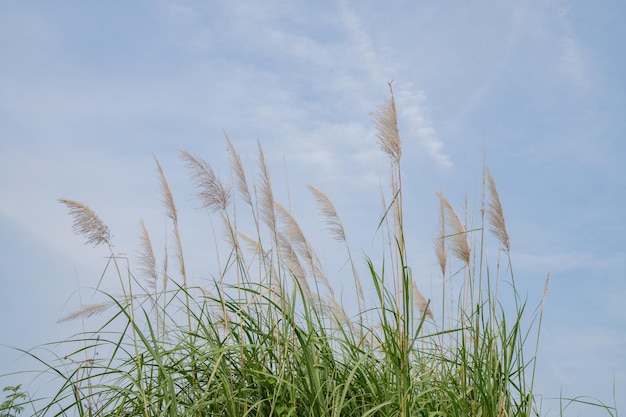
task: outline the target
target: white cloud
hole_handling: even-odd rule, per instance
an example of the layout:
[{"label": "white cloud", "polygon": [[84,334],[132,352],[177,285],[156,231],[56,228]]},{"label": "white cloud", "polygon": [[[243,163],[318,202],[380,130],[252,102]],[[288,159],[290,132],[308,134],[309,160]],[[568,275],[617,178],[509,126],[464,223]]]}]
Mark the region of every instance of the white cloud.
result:
[{"label": "white cloud", "polygon": [[444,143],[438,136],[436,131],[429,118],[424,103],[426,100],[426,95],[421,91],[417,93],[413,93],[407,88],[400,88],[396,94],[396,98],[399,115],[399,123],[406,124],[408,128],[405,133],[401,132],[401,134],[405,139],[412,136],[416,137],[422,147],[430,157],[442,168],[450,168],[454,166],[452,160],[444,151]]},{"label": "white cloud", "polygon": [[[444,146],[427,115],[428,111],[425,105],[426,96],[424,92],[413,93],[410,88],[399,87],[395,93],[401,123],[405,123],[408,127],[408,131],[402,137],[409,137],[415,135],[424,150],[438,165],[444,168],[449,168],[453,166],[451,159],[444,151]],[[356,13],[349,9],[345,2],[340,2],[340,9],[343,23],[352,44],[356,49],[359,62],[367,71],[372,84],[380,84],[392,81],[396,72],[395,68],[387,62],[392,62],[391,57],[383,55],[376,47],[370,36],[360,23]]]},{"label": "white cloud", "polygon": [[344,123],[320,123],[308,131],[290,132],[293,136],[297,135],[298,140],[291,142],[288,149],[289,155],[288,163],[297,164],[296,169],[303,169],[316,177],[307,180],[318,180],[345,186],[357,185],[367,187],[378,184],[376,172],[384,160],[384,154],[380,151],[375,139],[373,127],[361,123],[348,121]]},{"label": "white cloud", "polygon": [[366,69],[371,81],[378,83],[389,81],[392,77],[393,69],[382,63],[380,55],[373,44],[369,35],[360,23],[357,16],[349,7],[345,1],[339,2],[340,8],[340,15],[342,19],[343,28],[347,33],[350,41],[357,53],[361,65]]}]

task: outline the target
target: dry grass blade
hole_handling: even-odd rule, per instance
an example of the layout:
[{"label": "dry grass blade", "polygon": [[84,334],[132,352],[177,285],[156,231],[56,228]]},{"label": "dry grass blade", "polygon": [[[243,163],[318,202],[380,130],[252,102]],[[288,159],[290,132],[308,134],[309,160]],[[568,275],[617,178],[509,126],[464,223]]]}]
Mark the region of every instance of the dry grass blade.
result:
[{"label": "dry grass blade", "polygon": [[234,147],[225,131],[224,133],[227,143],[227,150],[230,156],[231,166],[233,170],[235,175],[237,188],[242,198],[247,204],[252,205],[252,200],[244,170],[243,165],[241,159],[239,155],[234,148]]},{"label": "dry grass blade", "polygon": [[342,223],[333,204],[326,194],[317,188],[309,184],[308,187],[314,195],[321,213],[324,216],[325,222],[331,234],[339,241],[346,241],[345,231]]},{"label": "dry grass blade", "polygon": [[181,157],[186,163],[191,172],[191,178],[195,181],[198,191],[197,195],[202,202],[203,207],[210,208],[215,211],[222,210],[226,210],[230,199],[230,191],[219,179],[211,167],[201,157],[195,156],[184,150],[180,150]]},{"label": "dry grass blade", "polygon": [[374,122],[378,132],[377,134],[379,142],[383,151],[388,154],[395,163],[399,164],[401,159],[401,139],[399,133],[394,95],[391,83],[389,85],[391,95],[387,103],[378,106],[378,110],[374,115]]},{"label": "dry grass blade", "polygon": [[162,203],[166,209],[167,216],[173,221],[177,223],[177,210],[170,187],[165,176],[163,169],[155,154],[154,156],[155,162],[157,166],[159,172],[159,176],[162,195]]},{"label": "dry grass blade", "polygon": [[486,176],[487,184],[491,198],[488,204],[488,208],[487,213],[491,231],[498,239],[508,252],[510,249],[510,243],[509,236],[507,231],[502,207],[494,180],[489,170],[486,170]]},{"label": "dry grass blade", "polygon": [[70,214],[74,219],[73,228],[75,233],[85,236],[87,239],[86,243],[92,244],[95,246],[102,244],[106,244],[110,246],[110,231],[108,227],[98,216],[92,209],[83,203],[74,200],[62,199],[57,200],[68,207]]},{"label": "dry grass blade", "polygon": [[141,231],[139,255],[138,259],[141,273],[147,278],[148,285],[151,289],[156,290],[158,277],[156,267],[156,261],[149,233],[142,219],[140,223]]},{"label": "dry grass blade", "polygon": [[457,213],[447,199],[441,192],[436,193],[439,197],[445,212],[445,218],[448,229],[448,233],[445,237],[451,240],[451,250],[454,255],[468,265],[470,264],[471,248],[467,236],[466,228],[461,221]]}]

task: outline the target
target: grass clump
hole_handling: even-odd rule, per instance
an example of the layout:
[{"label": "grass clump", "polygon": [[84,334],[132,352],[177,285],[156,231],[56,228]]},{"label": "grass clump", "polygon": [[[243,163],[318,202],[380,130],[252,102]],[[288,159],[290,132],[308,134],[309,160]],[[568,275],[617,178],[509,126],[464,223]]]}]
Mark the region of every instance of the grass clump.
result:
[{"label": "grass clump", "polygon": [[[485,197],[476,226],[468,228],[443,194],[438,194],[441,203],[440,234],[434,246],[441,273],[440,312],[417,288],[409,263],[405,240],[402,199],[401,149],[393,92],[373,116],[381,148],[389,156],[391,175],[385,210],[378,227],[386,248],[379,263],[366,256],[363,263],[353,258],[343,224],[329,197],[316,187],[309,186],[331,235],[344,244],[354,284],[357,313],[351,316],[337,300],[322,263],[293,215],[275,199],[262,148],[258,145],[258,172],[252,183],[229,137],[225,137],[234,180],[232,186],[224,183],[204,159],[185,151],[180,151],[203,206],[219,218],[228,245],[219,257],[220,269],[206,286],[189,286],[176,205],[161,164],[155,159],[161,184],[162,200],[174,240],[174,256],[165,254],[159,266],[148,230],[142,221],[138,267],[114,253],[108,227],[86,204],[62,198],[74,220],[74,231],[96,246],[109,248],[108,266],[120,280],[121,295],[102,293],[104,301],[83,307],[62,320],[70,320],[98,315],[107,318],[95,331],[82,333],[57,345],[55,350],[71,352],[53,361],[41,361],[59,384],[55,394],[49,399],[25,401],[37,416],[359,416],[530,416],[539,414],[533,386],[536,345],[529,352],[528,341],[537,338],[544,304],[527,319],[527,305],[517,292],[509,254],[510,244],[500,200],[491,174],[485,169]],[[507,268],[490,270],[485,252],[486,229],[496,237]],[[1,415],[13,415],[23,410],[16,387]],[[501,301],[502,282],[508,282],[507,302],[513,300],[514,309],[506,309]],[[240,230],[237,220],[248,213],[252,232]],[[461,276],[462,283],[456,292],[450,286]],[[369,297],[360,277],[366,272]]]}]

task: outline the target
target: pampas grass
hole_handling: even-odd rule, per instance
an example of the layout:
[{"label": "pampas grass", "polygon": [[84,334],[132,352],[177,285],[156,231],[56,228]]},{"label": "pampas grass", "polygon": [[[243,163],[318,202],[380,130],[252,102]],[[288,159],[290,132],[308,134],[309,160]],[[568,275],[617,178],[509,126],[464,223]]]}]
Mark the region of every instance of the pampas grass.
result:
[{"label": "pampas grass", "polygon": [[140,220],[140,227],[141,231],[140,240],[139,255],[138,259],[139,267],[139,271],[145,276],[148,287],[155,291],[157,290],[158,276],[157,271],[156,260],[149,232],[143,220]]},{"label": "pampas grass", "polygon": [[226,210],[230,200],[230,190],[222,183],[208,163],[198,156],[195,156],[184,150],[180,150],[181,156],[184,162],[185,161],[198,190],[197,196],[202,203],[203,207],[211,209],[215,211]]},{"label": "pampas grass", "polygon": [[[468,240],[467,231],[456,211],[445,196],[441,192],[437,193],[442,206],[444,215],[441,218],[441,224],[447,226],[446,234],[439,239],[447,239],[450,243],[450,249],[452,254],[469,266],[471,259],[471,247]],[[438,255],[440,266],[444,261],[445,247],[439,249]]]},{"label": "pampas grass", "polygon": [[352,272],[359,305],[359,311],[361,311],[365,302],[365,298],[363,290],[363,286],[350,249],[347,240],[345,230],[338,214],[330,198],[323,192],[314,186],[308,185],[309,190],[313,193],[318,205],[318,209],[323,218],[329,232],[335,239],[345,243],[346,247],[346,252],[351,268]]},{"label": "pampas grass", "polygon": [[95,315],[99,315],[117,304],[113,301],[91,304],[85,306],[80,309],[73,312],[61,318],[56,322],[60,323],[75,320],[81,318],[87,318],[91,317]]},{"label": "pampas grass", "polygon": [[[414,279],[405,242],[402,200],[401,154],[402,149],[392,85],[389,98],[373,116],[380,147],[390,160],[390,180],[383,188],[383,214],[378,225],[371,225],[386,245],[378,261],[353,257],[343,223],[329,196],[314,186],[308,186],[330,236],[343,244],[353,280],[338,279],[343,300],[356,300],[357,313],[349,314],[355,303],[345,305],[337,300],[333,268],[324,266],[293,212],[275,200],[268,164],[259,142],[256,173],[249,175],[229,137],[225,134],[233,184],[224,183],[203,158],[183,150],[180,156],[197,188],[196,196],[209,215],[219,215],[225,237],[218,245],[218,270],[203,278],[202,286],[189,286],[177,210],[164,170],[155,156],[162,201],[174,241],[177,271],[168,271],[167,241],[160,270],[148,226],[140,222],[140,243],[136,269],[143,279],[136,278],[133,265],[113,255],[110,230],[88,206],[72,200],[59,200],[70,209],[74,232],[95,246],[107,245],[123,290],[120,297],[99,291],[104,301],[81,307],[61,320],[88,319],[96,315],[105,316],[105,324],[54,345],[55,359],[30,354],[54,378],[55,394],[50,398],[25,400],[37,416],[310,416],[314,417],[505,416],[529,417],[540,414],[533,386],[538,340],[538,328],[534,354],[527,349],[531,327],[541,323],[545,299],[527,327],[526,306],[515,287],[502,205],[491,173],[484,173],[491,200],[479,209],[488,215],[473,226],[465,225],[447,198],[440,192],[439,235],[434,242],[435,256],[441,272],[442,296],[421,292],[416,284],[426,278],[420,270]],[[488,227],[509,260],[505,273],[493,273],[486,256],[471,255],[486,252]],[[501,304],[495,280],[509,279],[515,302],[513,308]],[[459,262],[463,275],[463,287],[456,292],[451,285],[460,269],[449,268]],[[243,212],[252,217],[252,230],[241,230]],[[473,249],[467,234],[476,232],[480,238]],[[22,405],[12,401],[6,406],[17,415]]]},{"label": "pampas grass", "polygon": [[179,227],[177,206],[175,204],[172,192],[161,164],[155,156],[154,158],[158,171],[161,189],[162,203],[166,211],[167,217],[171,219],[174,229],[173,231],[175,240],[176,248],[175,254],[178,262],[179,270],[181,276],[183,280],[183,287],[187,288],[187,279],[186,270],[183,252],[183,247]]},{"label": "pampas grass", "polygon": [[57,200],[68,207],[70,214],[74,218],[73,229],[76,234],[83,235],[86,239],[86,243],[96,246],[103,244],[111,246],[111,235],[108,227],[89,206],[79,201],[64,199]]},{"label": "pampas grass", "polygon": [[239,190],[241,197],[248,205],[252,206],[252,197],[249,190],[248,183],[243,165],[241,158],[238,153],[235,149],[230,139],[226,133],[224,133],[226,138],[227,148],[230,158],[231,166],[234,173],[235,181],[238,190]]},{"label": "pampas grass", "polygon": [[489,170],[487,169],[485,174],[488,188],[491,198],[488,204],[487,213],[491,231],[495,237],[499,240],[503,247],[508,251],[510,251],[510,243],[509,236],[507,231],[502,207],[497,189],[493,178]]},{"label": "pampas grass", "polygon": [[377,135],[379,143],[383,151],[391,158],[392,162],[399,164],[401,159],[402,143],[399,133],[397,118],[396,106],[391,83],[389,83],[390,97],[386,103],[378,106],[377,111],[374,116],[374,120],[377,131]]},{"label": "pampas grass", "polygon": [[261,217],[265,222],[271,233],[277,230],[275,211],[274,196],[269,170],[266,164],[263,150],[259,141],[258,143],[259,165],[259,173],[258,184],[260,197],[258,201]]}]

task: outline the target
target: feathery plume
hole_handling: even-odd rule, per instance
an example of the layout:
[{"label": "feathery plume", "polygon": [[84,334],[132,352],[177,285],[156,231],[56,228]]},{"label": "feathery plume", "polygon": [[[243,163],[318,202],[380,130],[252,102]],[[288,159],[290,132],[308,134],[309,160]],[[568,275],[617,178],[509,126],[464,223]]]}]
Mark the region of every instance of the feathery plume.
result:
[{"label": "feathery plume", "polygon": [[306,273],[300,262],[299,258],[289,240],[285,235],[277,231],[276,233],[282,262],[287,273],[289,273],[292,278],[298,282],[305,296],[309,298],[313,296],[306,278]]},{"label": "feathery plume", "polygon": [[78,318],[87,318],[102,313],[108,309],[117,304],[113,301],[106,302],[87,305],[78,310],[67,315],[57,321],[59,323],[70,321],[74,320]]},{"label": "feathery plume", "polygon": [[306,261],[316,281],[321,283],[331,295],[334,295],[334,291],[327,278],[323,270],[320,260],[315,251],[309,243],[298,223],[289,211],[279,203],[275,202],[275,206],[282,222],[284,223],[284,229],[283,236],[288,239],[293,248],[298,255]]},{"label": "feathery plume", "polygon": [[293,246],[299,249],[306,254],[307,259],[313,255],[305,252],[312,250],[311,249],[305,236],[297,221],[286,208],[276,201],[274,205],[280,217],[279,218],[284,225],[285,236],[289,237]]},{"label": "feathery plume", "polygon": [[269,258],[269,254],[263,250],[262,246],[260,241],[253,238],[246,234],[242,232],[238,232],[238,236],[243,239],[251,253],[260,257],[264,261],[263,263],[268,269],[271,278],[270,283],[272,286],[272,290],[273,292],[282,296],[284,294],[281,282],[277,279],[273,279],[273,277],[277,277],[278,275],[276,271],[272,262],[265,262]]},{"label": "feathery plume", "polygon": [[503,211],[496,186],[492,176],[489,170],[486,170],[486,176],[487,184],[491,198],[488,204],[488,208],[487,213],[491,231],[494,235],[501,243],[507,251],[510,251],[510,242],[508,233],[507,233]]},{"label": "feathery plume", "polygon": [[74,233],[85,236],[87,239],[86,243],[95,245],[94,247],[104,243],[110,246],[110,232],[108,227],[98,216],[92,209],[85,204],[81,202],[61,198],[57,200],[68,207],[70,215],[74,218],[73,227]]},{"label": "feathery plume", "polygon": [[264,154],[260,142],[257,142],[259,154],[260,178],[261,207],[260,205],[261,216],[272,232],[276,231],[276,221],[274,207],[274,199],[269,171],[265,162]]},{"label": "feathery plume", "polygon": [[156,261],[149,233],[142,219],[140,222],[141,233],[140,242],[139,256],[138,260],[140,265],[140,271],[146,276],[148,285],[151,289],[156,290],[158,277],[156,269]]},{"label": "feathery plume", "polygon": [[196,183],[196,188],[199,190],[197,194],[201,201],[204,208],[210,208],[215,211],[220,210],[226,210],[230,199],[230,191],[219,179],[211,167],[201,157],[195,156],[184,150],[180,150],[181,158],[185,161],[188,168],[191,172],[191,177]]},{"label": "feathery plume", "polygon": [[445,237],[450,239],[451,243],[451,251],[457,258],[469,265],[470,261],[471,249],[468,240],[466,230],[457,213],[444,195],[440,192],[437,193],[444,208],[446,224],[449,226],[449,232]]},{"label": "feathery plume", "polygon": [[338,325],[348,325],[352,331],[356,331],[354,324],[349,318],[348,314],[340,303],[331,295],[327,295],[327,296],[320,300],[320,311],[331,317],[336,321]]},{"label": "feathery plume", "polygon": [[382,150],[390,156],[393,162],[399,164],[401,157],[401,139],[399,135],[395,102],[392,86],[390,81],[389,85],[390,93],[390,97],[387,103],[378,106],[378,110],[373,116],[375,125],[378,131],[377,136]]},{"label": "feathery plume", "polygon": [[243,166],[241,159],[239,155],[234,148],[226,132],[223,132],[226,138],[227,144],[227,150],[230,156],[231,166],[233,170],[235,175],[237,188],[240,194],[243,199],[247,204],[252,205],[252,200]]},{"label": "feathery plume", "polygon": [[238,232],[238,236],[243,239],[251,253],[255,255],[263,255],[263,253],[261,253],[261,246],[259,241],[242,232]]},{"label": "feathery plume", "polygon": [[172,192],[161,165],[155,155],[154,157],[159,173],[163,201],[162,202],[166,210],[167,216],[172,220],[174,227],[174,234],[176,246],[176,257],[178,261],[179,271],[183,279],[183,287],[186,288],[187,284],[186,271],[180,234],[178,223],[177,208],[174,201]]},{"label": "feathery plume", "polygon": [[326,194],[317,188],[311,185],[308,185],[309,190],[313,193],[318,205],[320,211],[324,218],[326,224],[330,233],[338,240],[345,243],[352,269],[357,293],[360,303],[364,302],[364,295],[360,278],[357,270],[354,264],[352,256],[347,241],[344,227],[332,202]]},{"label": "feathery plume", "polygon": [[155,154],[154,154],[154,159],[158,169],[159,174],[162,197],[162,203],[166,210],[166,214],[172,221],[177,222],[177,210],[170,187],[165,176],[163,169]]},{"label": "feathery plume", "polygon": [[319,209],[331,234],[339,241],[346,241],[345,231],[342,223],[333,204],[327,195],[317,188],[311,185],[308,185],[309,190],[313,193],[318,204]]},{"label": "feathery plume", "polygon": [[419,290],[414,282],[412,281],[413,294],[416,304],[420,311],[420,315],[423,316],[425,313],[428,318],[434,321],[434,316],[429,306],[429,301],[425,299],[425,298]]},{"label": "feathery plume", "polygon": [[226,212],[222,211],[220,214],[221,218],[222,218],[223,232],[224,237],[229,247],[232,247],[237,255],[241,255],[240,250],[241,249],[239,243],[237,236],[237,232],[230,221],[228,216]]}]

